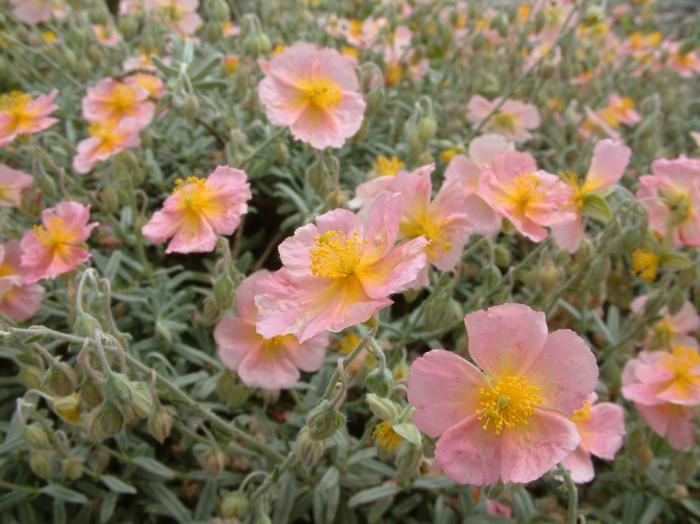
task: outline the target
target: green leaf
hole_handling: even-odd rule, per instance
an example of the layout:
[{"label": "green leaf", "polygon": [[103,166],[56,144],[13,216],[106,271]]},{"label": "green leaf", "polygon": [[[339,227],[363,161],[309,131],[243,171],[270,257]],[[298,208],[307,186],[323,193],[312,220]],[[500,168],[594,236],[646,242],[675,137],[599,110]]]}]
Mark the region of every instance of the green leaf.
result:
[{"label": "green leaf", "polygon": [[175,473],[171,469],[154,459],[146,457],[137,457],[132,460],[133,464],[154,475],[164,479],[171,479],[175,478]]},{"label": "green leaf", "polygon": [[178,70],[175,68],[166,64],[160,59],[156,56],[152,56],[152,61],[153,65],[158,69],[167,77],[174,76],[178,74]]},{"label": "green leaf", "polygon": [[173,492],[166,487],[165,485],[153,482],[146,485],[145,487],[155,502],[159,505],[178,522],[192,522],[192,516],[190,512]]},{"label": "green leaf", "polygon": [[357,493],[349,499],[348,506],[352,508],[361,505],[392,497],[400,492],[402,490],[396,484],[384,484],[379,486],[374,487],[363,490]]},{"label": "green leaf", "polygon": [[208,519],[212,516],[212,512],[214,511],[217,499],[217,488],[218,484],[215,479],[211,479],[206,482],[202,491],[199,496],[195,512],[195,519],[202,520]]},{"label": "green leaf", "polygon": [[327,470],[314,490],[312,500],[314,522],[321,524],[332,524],[335,520],[338,508],[340,495],[339,478],[338,468],[332,467]]},{"label": "green leaf", "polygon": [[612,217],[612,211],[606,201],[600,196],[593,194],[589,194],[584,197],[583,206],[583,214],[596,220],[604,222],[608,222]]},{"label": "green leaf", "polygon": [[114,513],[119,496],[118,493],[110,492],[103,499],[100,507],[99,518],[99,522],[102,524],[106,524],[110,522]]},{"label": "green leaf", "polygon": [[118,478],[111,475],[104,475],[99,478],[111,491],[118,493],[133,494],[137,494],[137,489],[133,486],[123,481]]},{"label": "green leaf", "polygon": [[671,271],[681,271],[689,268],[693,266],[693,262],[685,255],[678,253],[662,253],[659,258],[659,262],[662,268]]},{"label": "green leaf", "polygon": [[78,492],[60,485],[50,484],[41,489],[41,493],[56,499],[71,503],[84,504],[88,503],[88,500],[86,496]]}]

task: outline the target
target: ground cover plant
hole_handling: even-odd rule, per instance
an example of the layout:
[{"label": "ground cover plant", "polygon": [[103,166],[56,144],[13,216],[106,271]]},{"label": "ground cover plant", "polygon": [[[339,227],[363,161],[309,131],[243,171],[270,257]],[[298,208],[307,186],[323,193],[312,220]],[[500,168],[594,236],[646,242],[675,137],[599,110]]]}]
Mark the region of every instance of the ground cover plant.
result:
[{"label": "ground cover plant", "polygon": [[0,0],[0,523],[175,522],[265,523],[700,522],[697,431],[700,400],[700,158],[700,10],[693,0],[379,1],[287,0]]}]

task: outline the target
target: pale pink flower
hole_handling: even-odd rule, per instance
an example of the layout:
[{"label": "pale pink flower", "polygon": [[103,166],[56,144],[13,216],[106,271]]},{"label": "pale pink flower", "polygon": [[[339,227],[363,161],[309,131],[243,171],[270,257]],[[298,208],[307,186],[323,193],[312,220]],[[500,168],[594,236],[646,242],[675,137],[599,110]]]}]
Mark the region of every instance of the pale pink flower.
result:
[{"label": "pale pink flower", "polygon": [[695,51],[689,51],[686,53],[680,53],[681,44],[677,42],[665,42],[664,46],[669,55],[667,61],[667,65],[681,76],[685,78],[689,78],[700,73],[700,55]]},{"label": "pale pink flower", "polygon": [[89,137],[79,142],[77,146],[77,152],[73,159],[73,168],[77,173],[84,174],[89,172],[97,164],[127,149],[138,147],[140,143],[139,133],[140,129],[133,119],[126,118],[119,121],[108,120],[103,122],[94,122],[89,127]]},{"label": "pale pink flower", "polygon": [[464,202],[464,212],[472,224],[474,233],[491,236],[496,234],[501,230],[502,216],[490,206],[477,192],[484,170],[491,165],[494,158],[507,151],[513,150],[513,145],[500,135],[483,135],[472,140],[469,146],[469,156],[461,154],[453,156],[445,172],[445,190],[457,191],[463,194]]},{"label": "pale pink flower", "polygon": [[597,395],[592,392],[582,408],[576,411],[571,419],[575,423],[581,439],[579,446],[561,462],[568,469],[574,482],[583,483],[591,481],[595,474],[591,455],[608,460],[613,460],[616,454],[622,446],[625,433],[624,416],[624,409],[619,405],[608,402],[596,403]]},{"label": "pale pink flower", "polygon": [[427,239],[420,237],[394,247],[402,212],[402,197],[398,194],[386,192],[377,197],[364,219],[345,209],[335,209],[316,218],[314,223],[298,228],[293,237],[287,238],[278,248],[284,267],[257,285],[256,303],[258,307],[257,331],[267,338],[289,334],[295,335],[301,343],[326,330],[336,332],[367,320],[378,311],[392,304],[389,295],[403,291],[414,281],[426,264],[425,248]]},{"label": "pale pink flower", "polygon": [[626,399],[634,402],[639,412],[652,429],[661,436],[666,438],[671,446],[676,449],[687,449],[695,442],[695,433],[692,421],[694,414],[691,408],[700,404],[700,356],[696,348],[677,346],[671,351],[643,352],[626,364],[622,374],[622,394]]},{"label": "pale pink flower", "polygon": [[177,187],[164,203],[162,210],[156,212],[142,230],[143,235],[156,244],[163,243],[172,238],[165,252],[187,253],[212,251],[215,247],[218,235],[231,235],[240,224],[241,216],[248,211],[247,201],[252,197],[246,172],[226,166],[218,166],[206,179],[194,177],[177,181]]},{"label": "pale pink flower", "polygon": [[201,26],[203,22],[201,17],[197,14],[198,0],[148,0],[152,3],[156,3],[158,15],[165,23],[169,25],[172,31],[182,36],[189,36],[194,35]]},{"label": "pale pink flower", "polygon": [[52,0],[9,0],[13,7],[13,13],[16,18],[22,22],[32,25],[49,21],[53,16]]},{"label": "pale pink flower", "polygon": [[53,208],[42,210],[42,226],[37,226],[25,232],[21,242],[22,255],[21,260],[24,283],[33,283],[44,278],[54,278],[60,275],[74,270],[81,264],[89,260],[91,256],[84,246],[93,229],[98,226],[97,222],[88,223],[90,218],[90,207],[77,202],[71,201],[63,201]]},{"label": "pale pink flower", "polygon": [[13,169],[3,164],[0,164],[0,207],[18,207],[21,202],[21,194],[33,184],[33,177],[21,171]]},{"label": "pale pink flower", "polygon": [[115,80],[111,78],[104,78],[88,89],[86,95],[82,101],[82,115],[89,122],[100,122],[117,121],[127,118],[131,119],[133,124],[142,129],[149,125],[153,118],[155,109],[154,103],[148,101],[149,92],[141,86]]},{"label": "pale pink flower", "polygon": [[160,99],[166,92],[164,83],[159,77],[154,74],[144,73],[137,73],[127,76],[124,80],[125,83],[132,86],[136,86],[146,90],[151,98],[155,100]]},{"label": "pale pink flower", "polygon": [[664,236],[671,233],[674,246],[700,246],[700,160],[692,159],[682,156],[675,160],[659,159],[652,163],[653,176],[640,176],[640,186],[636,196],[647,209],[651,226],[659,235]]},{"label": "pale pink flower", "polygon": [[58,108],[53,102],[58,92],[54,90],[48,94],[39,96],[34,100],[26,92],[14,91],[0,96],[0,147],[7,147],[18,135],[30,134],[42,131],[59,121],[48,116]]},{"label": "pale pink flower", "polygon": [[544,226],[554,226],[574,220],[577,215],[566,207],[571,198],[572,190],[556,176],[542,170],[538,170],[534,159],[530,154],[514,151],[507,151],[493,159],[490,165],[484,169],[477,192],[490,206],[512,222],[517,230],[535,242],[540,242],[546,238],[547,232]]},{"label": "pale pink flower", "polygon": [[471,232],[471,224],[464,212],[464,201],[460,192],[454,191],[445,185],[432,200],[431,174],[435,168],[434,163],[419,168],[412,172],[401,171],[393,177],[388,187],[389,191],[399,193],[403,196],[403,210],[399,230],[399,239],[411,239],[422,237],[428,241],[425,251],[428,256],[428,262],[417,282],[418,287],[427,285],[429,263],[442,271],[452,271],[460,260],[462,252]]},{"label": "pale pink flower", "polygon": [[[657,348],[661,347],[669,349],[676,346],[697,347],[697,340],[691,335],[700,328],[700,317],[690,301],[685,300],[679,311],[672,315],[666,306],[660,311],[661,319],[650,326],[650,333],[644,345]],[[642,314],[647,301],[647,296],[643,295],[634,299],[630,305],[630,309],[636,314]]]},{"label": "pale pink flower", "polygon": [[575,424],[570,420],[576,409],[580,409],[597,384],[598,372],[595,358],[585,342],[571,330],[548,331],[544,314],[521,304],[506,304],[470,313],[465,318],[469,341],[469,354],[480,369],[456,354],[443,350],[431,350],[412,363],[408,379],[408,400],[416,409],[412,418],[417,427],[429,436],[438,438],[435,454],[436,462],[450,479],[462,484],[481,485],[502,482],[526,483],[537,479],[575,450],[581,441]]},{"label": "pale pink flower", "polygon": [[359,91],[359,82],[351,61],[334,49],[328,48],[319,49],[309,43],[299,42],[287,48],[270,60],[265,78],[259,84],[258,91],[270,122],[277,126],[289,126],[295,138],[311,145],[315,148],[340,147],[360,129],[365,109],[365,103]]},{"label": "pale pink flower", "polygon": [[576,173],[570,172],[565,173],[564,181],[573,189],[568,207],[577,214],[573,221],[552,227],[552,236],[559,247],[571,253],[576,252],[580,246],[585,230],[583,219],[584,202],[587,195],[592,194],[600,194],[619,180],[623,175],[629,161],[631,150],[621,143],[606,139],[597,143],[594,150],[590,166],[583,183],[580,182]]},{"label": "pale pink flower", "polygon": [[0,313],[15,322],[22,322],[34,316],[40,309],[44,293],[44,288],[35,283],[27,284],[23,282],[23,271],[21,267],[21,250],[19,241],[12,241],[0,246]]},{"label": "pale pink flower", "polygon": [[[532,136],[529,131],[537,128],[540,124],[540,117],[536,107],[516,100],[506,100],[490,118],[484,126],[484,130],[502,135],[506,138],[517,143],[526,141]],[[501,101],[499,97],[491,101],[479,95],[475,95],[468,101],[468,120],[477,128],[481,123]]]},{"label": "pale pink flower", "polygon": [[121,33],[112,25],[95,24],[92,27],[93,32],[98,43],[110,47],[116,47],[122,40]]},{"label": "pale pink flower", "polygon": [[321,333],[300,344],[293,335],[284,335],[266,339],[256,332],[257,309],[254,300],[256,283],[269,276],[269,272],[262,270],[254,273],[240,283],[236,290],[236,315],[228,314],[221,319],[215,328],[214,335],[218,348],[218,356],[228,368],[235,370],[246,385],[266,389],[282,389],[294,387],[300,377],[300,371],[311,372],[318,370],[322,366],[329,340],[328,333]]}]

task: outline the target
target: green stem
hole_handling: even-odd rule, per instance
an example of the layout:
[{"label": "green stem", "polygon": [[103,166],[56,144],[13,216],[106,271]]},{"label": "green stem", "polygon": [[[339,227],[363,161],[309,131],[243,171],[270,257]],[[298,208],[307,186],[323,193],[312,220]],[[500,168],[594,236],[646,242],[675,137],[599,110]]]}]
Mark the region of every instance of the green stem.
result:
[{"label": "green stem", "polygon": [[255,158],[275,140],[285,132],[286,128],[282,127],[272,134],[250,154],[245,158],[241,161],[241,167],[243,168],[251,161]]},{"label": "green stem", "polygon": [[568,493],[568,502],[567,517],[566,524],[577,524],[578,520],[578,493],[577,488],[566,468],[562,467],[561,470]]},{"label": "green stem", "polygon": [[275,471],[267,475],[264,482],[258,487],[251,497],[251,501],[255,504],[267,492],[271,489],[279,478],[296,463],[296,455],[292,450]]}]

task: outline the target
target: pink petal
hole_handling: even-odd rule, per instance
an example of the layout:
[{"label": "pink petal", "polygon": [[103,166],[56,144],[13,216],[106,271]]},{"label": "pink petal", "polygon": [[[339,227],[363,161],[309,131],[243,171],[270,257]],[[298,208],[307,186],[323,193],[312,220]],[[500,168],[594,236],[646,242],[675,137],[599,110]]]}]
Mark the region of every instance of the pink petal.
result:
[{"label": "pink petal", "polygon": [[595,473],[594,468],[590,453],[589,453],[580,446],[562,461],[562,465],[569,471],[572,479],[576,483],[587,483],[594,479]]},{"label": "pink petal", "polygon": [[622,177],[628,164],[631,153],[630,149],[621,143],[606,139],[597,143],[594,150],[592,159],[585,183],[585,188],[590,191],[593,191],[611,186]]}]

